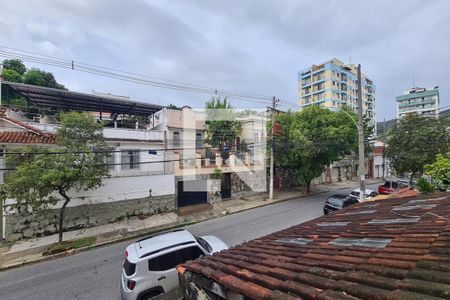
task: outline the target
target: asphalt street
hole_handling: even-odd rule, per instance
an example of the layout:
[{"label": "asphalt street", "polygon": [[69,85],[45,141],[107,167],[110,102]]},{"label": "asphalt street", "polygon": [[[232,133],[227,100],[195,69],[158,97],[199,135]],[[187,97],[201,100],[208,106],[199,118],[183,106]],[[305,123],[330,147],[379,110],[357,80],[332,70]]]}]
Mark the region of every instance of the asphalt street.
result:
[{"label": "asphalt street", "polygon": [[[124,250],[131,241],[119,243],[79,253],[75,255],[25,266],[0,273],[0,299],[4,300],[11,299],[120,299],[119,287]],[[197,235],[215,235],[223,240],[231,246],[313,219],[322,215],[322,206],[328,194],[324,193],[307,197],[282,202],[195,224],[187,227],[193,233]],[[333,193],[349,193],[352,189],[344,189]],[[367,188],[375,188],[374,184]]]}]

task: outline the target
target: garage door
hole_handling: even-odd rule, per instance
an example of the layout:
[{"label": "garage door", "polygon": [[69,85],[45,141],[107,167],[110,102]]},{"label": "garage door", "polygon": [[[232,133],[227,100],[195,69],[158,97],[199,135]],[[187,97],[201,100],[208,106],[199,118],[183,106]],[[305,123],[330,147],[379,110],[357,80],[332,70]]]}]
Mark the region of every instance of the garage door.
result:
[{"label": "garage door", "polygon": [[178,181],[178,207],[182,207],[191,205],[202,204],[207,203],[207,180],[193,180],[189,181]]}]

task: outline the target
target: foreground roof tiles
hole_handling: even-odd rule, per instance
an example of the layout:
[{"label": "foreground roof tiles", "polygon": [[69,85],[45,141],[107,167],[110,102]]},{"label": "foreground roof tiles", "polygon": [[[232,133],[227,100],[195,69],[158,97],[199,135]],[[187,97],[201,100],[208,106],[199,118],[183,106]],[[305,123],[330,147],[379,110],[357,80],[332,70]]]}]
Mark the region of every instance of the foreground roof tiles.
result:
[{"label": "foreground roof tiles", "polygon": [[[402,199],[393,199],[362,203],[296,226],[286,229],[243,244],[217,254],[189,262],[179,267],[180,277],[185,280],[202,279],[220,286],[222,290],[253,299],[450,299],[450,193],[445,193]],[[350,212],[367,211],[376,210],[369,214],[346,214]],[[326,222],[339,224],[339,226],[317,226]],[[411,222],[396,222],[395,219],[411,219]]]}]

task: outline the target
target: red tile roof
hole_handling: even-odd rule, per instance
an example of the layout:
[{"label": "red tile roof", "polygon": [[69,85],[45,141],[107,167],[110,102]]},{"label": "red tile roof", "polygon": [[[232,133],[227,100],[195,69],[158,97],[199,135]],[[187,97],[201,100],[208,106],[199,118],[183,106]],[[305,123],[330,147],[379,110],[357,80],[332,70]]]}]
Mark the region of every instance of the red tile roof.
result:
[{"label": "red tile roof", "polygon": [[53,144],[56,142],[56,138],[54,134],[49,134],[41,135],[34,132],[28,131],[16,132],[8,131],[0,132],[0,143],[12,143],[35,144],[39,143],[48,144]]},{"label": "red tile roof", "polygon": [[36,128],[25,123],[11,118],[7,116],[7,108],[0,105],[0,118],[20,128],[27,130],[28,131],[0,131],[0,143],[25,143],[23,144],[31,143],[33,144],[38,143],[51,144],[56,142],[56,137],[52,134],[46,133]]},{"label": "red tile roof", "polygon": [[362,203],[319,218],[248,242],[217,254],[186,263],[178,268],[183,285],[193,282],[203,287],[216,283],[215,288],[211,290],[237,293],[252,299],[450,299],[450,193],[442,194],[413,197],[402,199],[392,199]]}]

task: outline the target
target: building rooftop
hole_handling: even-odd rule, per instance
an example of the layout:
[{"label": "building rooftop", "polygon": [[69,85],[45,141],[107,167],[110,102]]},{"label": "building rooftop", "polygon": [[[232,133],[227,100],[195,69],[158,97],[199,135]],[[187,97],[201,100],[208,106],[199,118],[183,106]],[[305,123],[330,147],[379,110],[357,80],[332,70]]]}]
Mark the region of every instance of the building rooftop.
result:
[{"label": "building rooftop", "polygon": [[402,199],[392,199],[361,203],[299,225],[253,240],[211,256],[204,257],[177,267],[183,284],[186,288],[191,283],[208,293],[220,295],[226,299],[236,295],[254,299],[450,299],[450,192]]},{"label": "building rooftop", "polygon": [[134,101],[121,97],[103,94],[89,94],[38,86],[26,84],[3,81],[2,85],[9,87],[21,95],[27,100],[29,104],[40,107],[65,110],[100,112],[145,116],[149,116],[162,109],[161,105],[152,104]]}]

